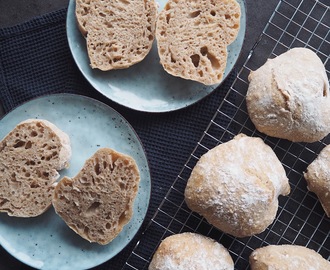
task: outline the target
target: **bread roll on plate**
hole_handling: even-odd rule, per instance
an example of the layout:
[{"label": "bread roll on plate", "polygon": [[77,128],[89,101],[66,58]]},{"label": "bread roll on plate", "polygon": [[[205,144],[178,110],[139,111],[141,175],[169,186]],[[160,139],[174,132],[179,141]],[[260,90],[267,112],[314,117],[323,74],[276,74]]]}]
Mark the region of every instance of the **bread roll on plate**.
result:
[{"label": "bread roll on plate", "polygon": [[139,170],[135,161],[132,157],[115,151],[109,148],[101,148],[90,157],[85,163],[77,175],[73,178],[65,177],[59,182],[55,189],[53,199],[53,205],[57,214],[62,218],[69,227],[83,238],[91,242],[96,242],[103,245],[107,244],[113,240],[122,230],[125,225],[129,222],[133,214],[133,205],[138,189],[140,178]]},{"label": "bread roll on plate", "polygon": [[127,68],[143,60],[149,52],[153,44],[157,11],[157,7],[154,0],[131,0],[113,1],[91,0],[76,0],[76,8],[75,12],[79,29],[86,38],[88,55],[90,60],[91,67],[105,71],[115,69],[122,69]]},{"label": "bread roll on plate", "polygon": [[174,76],[195,81],[200,82],[206,85],[210,85],[218,83],[222,80],[227,61],[227,46],[234,41],[239,31],[241,14],[240,5],[234,0],[189,0],[183,1],[169,0],[159,15],[156,24],[156,37],[160,61],[165,71]]},{"label": "bread roll on plate", "polygon": [[230,141],[219,145],[210,150],[201,157],[193,169],[187,184],[185,191],[185,200],[189,208],[204,217],[211,224],[224,232],[237,237],[246,237],[263,232],[274,220],[278,209],[278,195],[288,195],[290,188],[284,168],[271,148],[263,142],[260,138],[247,136],[243,134],[239,134]]},{"label": "bread roll on plate", "polygon": [[234,263],[229,253],[225,247],[214,240],[205,236],[195,233],[186,232],[180,234],[172,235],[164,239],[159,246],[156,251],[149,266],[148,270],[234,270]]},{"label": "bread roll on plate", "polygon": [[330,262],[326,260],[319,254],[313,250],[302,246],[294,245],[270,245],[265,247],[259,248],[253,251],[250,256],[249,259],[251,270],[268,270],[272,269],[277,270],[330,270]]},{"label": "bread roll on plate", "polygon": [[29,119],[18,124],[0,143],[0,212],[6,212],[9,216],[24,217],[35,217],[45,212],[51,205],[54,188],[56,180],[60,177],[58,170],[68,167],[71,154],[71,149],[69,136],[49,121],[37,119]]},{"label": "bread roll on plate", "polygon": [[266,63],[256,70],[251,72],[248,78],[250,82],[246,97],[247,109],[250,117],[256,128],[261,132],[274,137],[285,139],[295,142],[315,142],[325,137],[330,131],[330,101],[329,84],[325,68],[321,60],[312,50],[305,48],[293,48],[273,59],[269,59]]}]

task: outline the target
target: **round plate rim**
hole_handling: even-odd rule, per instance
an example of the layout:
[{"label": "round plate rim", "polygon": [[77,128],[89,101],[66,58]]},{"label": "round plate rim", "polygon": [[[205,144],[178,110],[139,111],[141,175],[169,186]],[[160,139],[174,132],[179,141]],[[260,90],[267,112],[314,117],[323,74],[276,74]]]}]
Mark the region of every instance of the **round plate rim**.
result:
[{"label": "round plate rim", "polygon": [[[228,61],[224,75],[220,83],[211,86],[207,86],[200,84],[201,88],[206,87],[210,88],[205,93],[195,100],[191,97],[187,99],[186,103],[178,106],[165,108],[159,107],[149,107],[145,108],[140,106],[140,102],[136,102],[134,106],[126,104],[125,102],[119,100],[113,96],[109,95],[95,83],[97,79],[92,78],[83,70],[81,62],[79,57],[75,53],[74,46],[75,46],[69,34],[72,31],[70,23],[71,16],[75,16],[74,14],[75,0],[69,0],[68,7],[66,22],[66,27],[67,39],[70,50],[73,58],[77,66],[81,73],[93,88],[105,97],[120,105],[125,107],[131,109],[138,111],[152,113],[160,113],[176,111],[193,105],[202,100],[208,96],[216,90],[225,80],[229,75],[234,68],[241,54],[243,46],[245,40],[247,19],[246,0],[235,0],[240,4],[241,12],[241,23],[239,33],[241,42],[239,45],[239,50],[235,51],[234,53],[236,56],[230,67],[228,65]],[[238,41],[237,37],[228,47],[229,48]],[[77,25],[75,25],[76,30],[75,31],[79,30]],[[184,79],[176,77],[179,80],[184,80]],[[200,83],[194,82],[192,82],[198,84]],[[86,53],[87,55],[87,51],[85,48]]]},{"label": "round plate rim", "polygon": [[[139,225],[134,228],[134,232],[130,235],[130,239],[126,241],[122,244],[120,248],[117,248],[115,252],[108,252],[108,255],[84,267],[90,268],[95,267],[111,259],[124,249],[133,239],[139,232],[143,223],[144,223],[150,203],[152,186],[150,168],[149,160],[148,160],[146,152],[141,140],[135,130],[127,120],[117,111],[110,106],[100,101],[93,98],[77,94],[67,93],[59,93],[55,94],[48,94],[36,97],[29,100],[17,106],[4,115],[0,119],[0,123],[15,113],[16,109],[23,108],[21,107],[27,106],[32,103],[53,98],[69,97],[74,99],[78,98],[98,105],[111,111],[119,117],[130,130],[134,134],[135,138],[143,152],[142,154],[145,160],[146,174],[148,179],[144,180],[147,185],[147,189],[146,193],[148,197],[147,196],[146,206],[143,210],[143,215],[140,222],[137,224]],[[24,254],[15,254],[12,249],[7,247],[11,245],[7,240],[0,235],[0,244],[8,253],[19,261],[29,266],[37,268],[36,264],[28,258],[25,258]],[[14,217],[8,217],[6,213],[0,213],[0,214],[5,216],[6,218],[21,219]],[[126,224],[124,228],[129,225],[137,211],[134,211],[133,216],[130,222]],[[53,210],[48,209],[43,215]],[[54,268],[55,270],[60,265],[56,265]],[[111,243],[107,244],[111,246]],[[4,137],[0,139],[1,141]],[[72,232],[74,235],[76,234]],[[79,264],[80,267],[80,261]]]}]

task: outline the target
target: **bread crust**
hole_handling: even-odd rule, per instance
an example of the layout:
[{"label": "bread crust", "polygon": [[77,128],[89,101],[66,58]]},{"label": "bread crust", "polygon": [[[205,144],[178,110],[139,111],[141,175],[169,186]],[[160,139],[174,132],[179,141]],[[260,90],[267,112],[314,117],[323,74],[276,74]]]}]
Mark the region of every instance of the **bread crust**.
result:
[{"label": "bread crust", "polygon": [[209,151],[201,157],[193,169],[187,184],[185,191],[185,200],[189,208],[203,216],[211,224],[224,232],[237,237],[246,237],[263,232],[274,220],[278,209],[278,195],[288,195],[290,188],[284,168],[270,147],[263,142],[260,138],[249,137],[243,134],[239,134],[230,141],[219,145]]},{"label": "bread crust", "polygon": [[327,145],[319,154],[317,158],[308,166],[306,172],[304,172],[304,176],[307,182],[307,186],[310,191],[315,193],[317,196],[327,216],[330,217],[330,145]]},{"label": "bread crust", "polygon": [[154,36],[157,13],[157,8],[155,0],[122,0],[118,1],[82,0],[76,0],[76,7],[75,12],[79,29],[86,38],[88,55],[90,60],[91,67],[105,71],[115,69],[122,69],[127,68],[143,60],[151,49],[154,40]]},{"label": "bread crust", "polygon": [[330,119],[328,116],[330,112],[330,103],[329,84],[325,68],[322,62],[312,50],[305,48],[293,48],[273,59],[269,59],[265,64],[256,70],[251,72],[248,78],[250,83],[247,91],[246,100],[248,113],[256,128],[261,132],[274,137],[285,139],[295,142],[315,142],[325,137],[330,131]]},{"label": "bread crust", "polygon": [[85,163],[77,175],[73,178],[65,177],[61,179],[55,189],[53,196],[53,205],[56,212],[65,222],[69,227],[83,238],[89,241],[105,245],[112,241],[122,230],[125,225],[129,222],[133,214],[133,204],[138,191],[140,176],[136,162],[133,158],[109,148],[101,148],[92,155]]},{"label": "bread crust", "polygon": [[313,250],[302,246],[294,245],[270,245],[265,247],[259,248],[252,252],[249,258],[250,265],[252,270],[267,270],[271,269],[276,270],[322,270],[330,269],[330,263],[326,260],[319,254]]},{"label": "bread crust", "polygon": [[189,0],[185,1],[169,0],[159,15],[156,24],[156,35],[158,51],[160,57],[160,61],[165,71],[172,75],[210,85],[218,83],[222,80],[227,61],[227,46],[234,41],[239,31],[241,10],[239,4],[234,0],[222,0],[218,1],[210,0]]},{"label": "bread crust", "polygon": [[37,216],[45,212],[51,205],[51,199],[56,181],[59,177],[58,171],[69,166],[69,160],[71,156],[71,149],[69,136],[52,123],[46,120],[34,119],[29,119],[18,124],[0,143],[0,212],[6,212],[9,216],[24,217],[32,217]]},{"label": "bread crust", "polygon": [[154,254],[148,269],[151,270],[211,270],[215,269],[220,270],[234,270],[234,263],[227,249],[219,243],[210,238],[194,233],[187,232],[170,236],[164,239],[159,246]]}]

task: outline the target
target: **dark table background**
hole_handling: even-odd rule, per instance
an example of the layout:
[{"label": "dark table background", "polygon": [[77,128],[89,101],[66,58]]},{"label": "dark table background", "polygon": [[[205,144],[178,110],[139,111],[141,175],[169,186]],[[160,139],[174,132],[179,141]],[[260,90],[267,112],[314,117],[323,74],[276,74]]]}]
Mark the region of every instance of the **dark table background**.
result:
[{"label": "dark table background", "polygon": [[[27,21],[36,16],[38,16],[67,7],[69,0],[0,0],[0,28],[10,27]],[[247,25],[244,45],[239,59],[235,67],[239,71],[249,53],[268,21],[279,1],[280,0],[246,0],[247,8]],[[0,270],[15,269],[30,269],[30,268],[22,264],[12,257],[4,250],[0,246]],[[173,179],[168,179],[168,182],[158,189],[159,195],[165,195]],[[192,139],[191,145],[194,145],[199,137],[194,136]],[[119,256],[122,258],[127,255],[124,250]],[[157,115],[150,124],[157,123]],[[0,105],[0,118],[4,113]],[[99,269],[115,269],[112,267],[106,268],[104,266]],[[162,121],[163,115],[159,114],[159,121]],[[172,175],[177,175],[180,171],[174,171]],[[157,201],[153,203],[153,208],[157,207]],[[115,108],[122,114],[121,107]],[[189,130],[185,130],[186,134],[189,134]],[[181,167],[185,164],[181,163],[178,167]],[[127,116],[127,111],[125,108],[125,112]],[[133,110],[131,114],[135,114]],[[205,128],[207,124],[205,121]]]}]

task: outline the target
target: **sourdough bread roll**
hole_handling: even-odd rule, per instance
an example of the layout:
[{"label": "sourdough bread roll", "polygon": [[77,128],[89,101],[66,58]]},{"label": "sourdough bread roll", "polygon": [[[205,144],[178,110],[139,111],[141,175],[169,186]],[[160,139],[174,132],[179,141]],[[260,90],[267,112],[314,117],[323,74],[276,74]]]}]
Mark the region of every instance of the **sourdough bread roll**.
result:
[{"label": "sourdough bread roll", "polygon": [[43,213],[51,206],[52,196],[55,183],[59,176],[58,170],[68,167],[71,154],[71,149],[69,136],[47,120],[29,119],[18,124],[0,143],[0,212],[6,212],[9,216],[24,217],[34,217]]},{"label": "sourdough bread roll", "polygon": [[265,247],[259,248],[253,251],[250,256],[249,259],[251,270],[268,270],[272,269],[277,270],[323,270],[330,269],[330,262],[326,260],[319,254],[313,250],[302,246],[294,245],[270,245]]},{"label": "sourdough bread roll", "polygon": [[125,225],[129,222],[133,214],[133,205],[138,189],[140,178],[139,170],[135,161],[132,157],[115,151],[109,148],[101,148],[91,157],[86,161],[82,168],[74,178],[63,177],[55,188],[53,199],[53,205],[57,214],[62,218],[69,227],[83,238],[91,242],[96,242],[103,245],[107,244],[113,240],[122,230]]},{"label": "sourdough bread roll", "polygon": [[205,153],[196,164],[188,180],[184,195],[188,207],[202,216],[211,224],[222,231],[237,237],[246,237],[263,232],[274,220],[278,209],[278,195],[288,195],[290,188],[284,168],[271,148],[267,145],[259,138],[249,137],[243,134],[239,134],[230,141],[219,145]]},{"label": "sourdough bread roll", "polygon": [[304,176],[307,182],[307,186],[310,191],[315,193],[317,196],[327,216],[330,217],[330,145],[327,145],[320,153],[316,159],[308,166],[306,172],[304,172]]},{"label": "sourdough bread roll", "polygon": [[76,0],[76,8],[75,12],[79,28],[83,35],[86,36],[88,56],[89,56],[91,67],[105,71],[115,69],[122,69],[127,68],[143,60],[150,50],[153,44],[157,12],[157,7],[154,0],[125,0],[121,1],[83,0]]},{"label": "sourdough bread roll", "polygon": [[314,52],[306,48],[293,48],[273,59],[269,59],[265,64],[255,71],[251,72],[248,78],[250,82],[246,96],[246,100],[248,113],[256,128],[261,132],[274,137],[285,139],[295,142],[315,142],[325,137],[330,131],[330,103],[329,84],[325,68],[322,62]]},{"label": "sourdough bread roll", "polygon": [[225,247],[212,239],[195,233],[183,233],[166,237],[161,243],[155,253],[149,266],[148,270],[223,270],[234,270],[234,263],[229,253]]},{"label": "sourdough bread roll", "polygon": [[160,61],[165,71],[172,75],[210,85],[218,83],[222,80],[227,61],[227,46],[234,41],[238,33],[240,26],[240,18],[241,12],[239,4],[234,0],[221,0],[217,1],[209,0],[189,0],[185,1],[169,0],[159,15],[156,24],[156,35],[158,50]]}]

